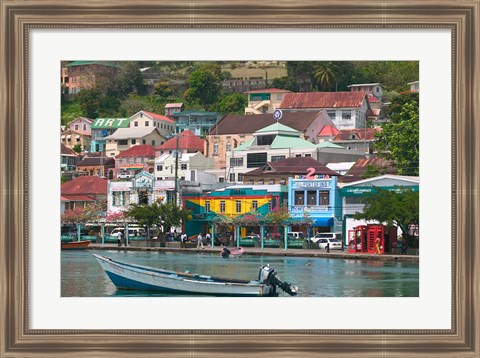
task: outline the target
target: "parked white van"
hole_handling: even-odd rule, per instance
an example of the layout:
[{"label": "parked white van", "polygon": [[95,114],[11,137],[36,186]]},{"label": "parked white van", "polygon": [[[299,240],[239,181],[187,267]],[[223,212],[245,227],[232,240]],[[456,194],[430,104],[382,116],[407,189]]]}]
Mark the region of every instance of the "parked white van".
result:
[{"label": "parked white van", "polygon": [[[146,232],[144,228],[138,227],[129,227],[128,230],[129,237],[135,236],[146,237]],[[121,232],[123,237],[125,237],[124,233],[125,231],[125,229],[121,227],[116,227],[118,228],[113,229],[110,235],[116,237]]]},{"label": "parked white van", "polygon": [[304,233],[302,232],[288,232],[287,235],[287,239],[291,240],[292,239],[304,239]]}]

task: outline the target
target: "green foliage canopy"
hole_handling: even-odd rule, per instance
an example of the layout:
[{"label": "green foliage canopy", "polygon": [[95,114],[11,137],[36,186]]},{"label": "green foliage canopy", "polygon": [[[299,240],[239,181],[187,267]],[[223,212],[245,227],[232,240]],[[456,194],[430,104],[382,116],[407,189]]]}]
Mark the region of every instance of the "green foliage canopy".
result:
[{"label": "green foliage canopy", "polygon": [[409,188],[398,187],[396,191],[386,190],[376,188],[377,193],[373,194],[366,198],[363,213],[357,212],[353,217],[358,220],[370,220],[380,222],[378,223],[386,222],[388,227],[399,226],[405,236],[409,224],[418,224],[419,220],[419,193]]},{"label": "green foliage canopy", "polygon": [[[396,98],[390,117],[390,121],[386,123],[382,126],[382,131],[376,134],[376,140],[374,146],[380,156],[393,161],[397,167],[399,173],[405,175],[419,175],[419,118],[418,95],[410,93],[405,95],[400,95],[400,97],[406,96],[406,98]],[[417,100],[408,101],[409,98],[415,98],[417,95]]]}]

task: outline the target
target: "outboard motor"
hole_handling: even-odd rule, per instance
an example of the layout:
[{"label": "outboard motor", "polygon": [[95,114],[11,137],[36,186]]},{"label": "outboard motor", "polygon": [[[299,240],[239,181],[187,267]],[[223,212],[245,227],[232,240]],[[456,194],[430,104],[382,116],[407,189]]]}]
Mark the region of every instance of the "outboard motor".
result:
[{"label": "outboard motor", "polygon": [[221,256],[225,258],[228,258],[229,257],[231,252],[230,251],[227,247],[224,247],[221,253]]},{"label": "outboard motor", "polygon": [[275,295],[277,286],[281,288],[285,292],[292,296],[297,294],[298,288],[286,282],[281,281],[277,276],[275,270],[267,265],[261,268],[259,274],[259,281],[268,285],[272,288],[270,294]]}]

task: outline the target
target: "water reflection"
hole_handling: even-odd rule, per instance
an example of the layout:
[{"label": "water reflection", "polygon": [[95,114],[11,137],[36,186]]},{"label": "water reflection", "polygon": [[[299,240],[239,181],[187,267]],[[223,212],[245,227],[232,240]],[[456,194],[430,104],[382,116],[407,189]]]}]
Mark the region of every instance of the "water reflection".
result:
[{"label": "water reflection", "polygon": [[[162,268],[170,270],[250,280],[257,278],[260,267],[268,264],[276,270],[281,279],[299,286],[300,290],[298,297],[419,297],[419,269],[417,263],[351,260],[316,258],[259,256],[246,256],[226,259],[214,254],[201,253],[195,254],[183,254],[156,252],[105,251],[101,254],[117,259],[142,265]],[[91,251],[63,251],[61,257],[61,297],[92,297],[115,296],[141,297],[150,296],[173,296],[159,293],[116,289],[93,257]]]}]

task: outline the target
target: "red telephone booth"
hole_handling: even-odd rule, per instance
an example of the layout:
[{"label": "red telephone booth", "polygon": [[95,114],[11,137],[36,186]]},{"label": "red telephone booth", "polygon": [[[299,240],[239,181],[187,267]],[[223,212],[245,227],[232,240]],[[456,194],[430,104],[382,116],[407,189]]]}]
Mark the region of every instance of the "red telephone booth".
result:
[{"label": "red telephone booth", "polygon": [[385,250],[385,235],[386,227],[383,225],[374,225],[370,224],[368,225],[361,225],[354,228],[354,230],[350,230],[348,234],[349,238],[348,248],[348,252],[376,253],[376,243],[379,239],[380,253],[384,254]]}]

